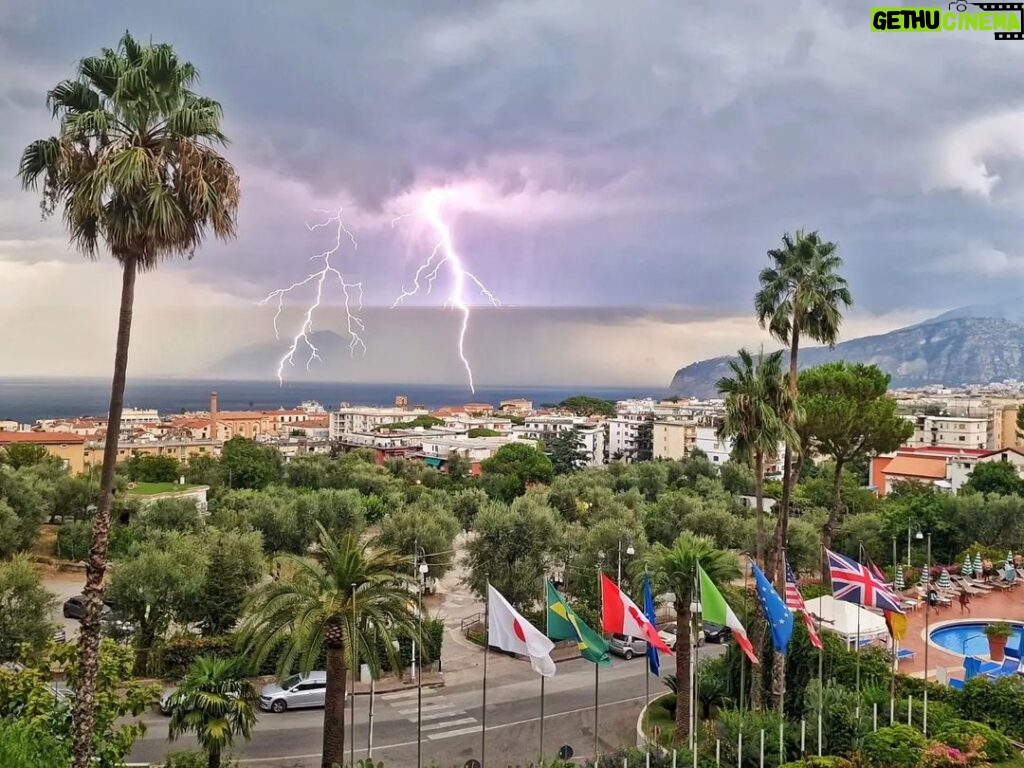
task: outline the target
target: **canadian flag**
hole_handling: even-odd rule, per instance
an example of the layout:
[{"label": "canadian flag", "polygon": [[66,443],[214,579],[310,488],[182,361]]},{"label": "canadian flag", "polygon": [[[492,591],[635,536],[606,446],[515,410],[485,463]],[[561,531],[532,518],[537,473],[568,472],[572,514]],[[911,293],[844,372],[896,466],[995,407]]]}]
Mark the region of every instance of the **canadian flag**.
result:
[{"label": "canadian flag", "polygon": [[604,631],[634,637],[645,638],[652,646],[665,653],[673,653],[660,637],[655,628],[631,599],[621,591],[609,577],[602,572],[601,576],[602,596],[602,626]]},{"label": "canadian flag", "polygon": [[539,674],[546,677],[554,676],[556,669],[555,664],[550,656],[555,644],[543,633],[538,630],[519,614],[498,591],[488,584],[488,645],[519,655],[529,656],[532,668]]}]

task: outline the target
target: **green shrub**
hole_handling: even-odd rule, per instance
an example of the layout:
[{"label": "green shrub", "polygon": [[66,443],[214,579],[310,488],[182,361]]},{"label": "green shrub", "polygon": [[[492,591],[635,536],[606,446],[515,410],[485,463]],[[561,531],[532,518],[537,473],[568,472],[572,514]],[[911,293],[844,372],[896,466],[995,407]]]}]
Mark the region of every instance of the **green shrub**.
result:
[{"label": "green shrub", "polygon": [[845,758],[836,756],[824,756],[820,757],[812,756],[799,761],[784,764],[779,768],[853,768],[853,763],[849,760]]},{"label": "green shrub", "polygon": [[200,751],[179,751],[167,753],[163,768],[207,768],[208,762],[206,755]]},{"label": "green shrub", "polygon": [[88,555],[91,538],[92,523],[87,521],[76,521],[62,524],[58,529],[56,540],[56,554],[59,559],[73,561],[84,560]]},{"label": "green shrub", "polygon": [[195,659],[202,655],[218,658],[227,658],[236,655],[235,637],[231,636],[217,636],[205,637],[189,635],[180,635],[171,638],[156,650],[151,660],[151,667],[157,676],[177,680],[185,676]]},{"label": "green shrub", "polygon": [[904,725],[893,725],[868,734],[863,739],[862,752],[868,763],[875,768],[916,768],[927,743],[925,738],[915,727]]},{"label": "green shrub", "polygon": [[936,740],[950,746],[963,750],[967,749],[969,743],[973,738],[980,737],[983,741],[983,750],[990,762],[1000,762],[1008,760],[1015,756],[1016,752],[1009,738],[1004,735],[981,723],[971,721],[955,720],[947,724],[945,728],[936,735]]},{"label": "green shrub", "polygon": [[1013,739],[1020,740],[1024,739],[1024,682],[1017,675],[992,681],[985,678],[975,678],[967,682],[956,698],[955,705],[962,719],[983,723]]},{"label": "green shrub", "polygon": [[[733,709],[719,712],[718,719],[718,737],[722,740],[721,759],[722,765],[760,766],[760,733],[763,729],[765,736],[765,752],[763,765],[767,768],[776,768],[786,760],[780,761],[779,728],[781,720],[776,712],[746,712],[741,714]],[[784,757],[795,756],[799,753],[798,744],[799,730],[789,727],[785,731]],[[743,732],[743,752],[741,761],[737,759],[738,735]]]}]

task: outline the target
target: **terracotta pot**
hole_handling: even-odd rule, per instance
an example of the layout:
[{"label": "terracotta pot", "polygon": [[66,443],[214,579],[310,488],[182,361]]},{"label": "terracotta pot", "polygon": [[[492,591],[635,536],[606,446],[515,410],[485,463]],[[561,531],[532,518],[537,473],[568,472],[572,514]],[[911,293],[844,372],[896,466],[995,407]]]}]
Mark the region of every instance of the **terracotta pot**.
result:
[{"label": "terracotta pot", "polygon": [[1008,638],[1004,637],[990,637],[988,639],[991,660],[997,662],[1003,662],[1005,654],[1004,653]]}]

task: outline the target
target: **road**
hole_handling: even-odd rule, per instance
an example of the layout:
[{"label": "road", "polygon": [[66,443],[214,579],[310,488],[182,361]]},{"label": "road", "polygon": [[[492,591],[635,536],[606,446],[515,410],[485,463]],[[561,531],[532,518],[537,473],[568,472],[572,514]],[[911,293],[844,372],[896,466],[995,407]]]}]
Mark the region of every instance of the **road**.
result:
[{"label": "road", "polygon": [[[492,653],[488,677],[486,765],[490,768],[525,765],[537,759],[540,746],[540,680],[527,663]],[[464,765],[470,758],[481,759],[482,684],[478,681],[423,690],[422,764],[446,768]],[[545,752],[550,758],[563,744],[571,745],[576,755],[591,755],[594,750],[594,665],[581,659],[559,663],[557,674],[545,682]],[[238,744],[236,754],[242,764],[270,768],[311,768],[320,764],[323,710],[305,710],[278,714],[262,713],[251,742]],[[635,743],[635,724],[645,695],[645,658],[622,660],[600,670],[598,729],[601,751]],[[389,765],[416,765],[416,689],[375,697],[373,758]],[[144,718],[150,730],[133,751],[130,761],[159,763],[167,751],[195,746],[191,739],[169,744],[166,739],[167,719],[156,714]],[[355,760],[367,756],[369,697],[356,697]],[[649,684],[652,697],[665,691],[664,684],[652,677]],[[723,653],[724,646],[701,648],[701,657]],[[670,671],[671,659],[663,658],[663,673]]]}]

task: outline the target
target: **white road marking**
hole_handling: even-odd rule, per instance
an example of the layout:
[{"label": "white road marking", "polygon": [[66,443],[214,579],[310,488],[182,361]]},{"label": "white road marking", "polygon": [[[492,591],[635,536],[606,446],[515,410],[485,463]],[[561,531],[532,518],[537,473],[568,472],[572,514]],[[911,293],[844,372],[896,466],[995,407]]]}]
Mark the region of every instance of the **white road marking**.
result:
[{"label": "white road marking", "polygon": [[480,726],[469,727],[441,733],[428,734],[428,738],[431,740],[437,740],[454,737],[462,736],[470,734],[480,734],[481,732]]},{"label": "white road marking", "polygon": [[438,730],[443,728],[447,728],[458,725],[465,725],[477,722],[475,718],[469,717],[445,722],[440,722],[425,724],[421,727],[423,731],[432,730]]}]

